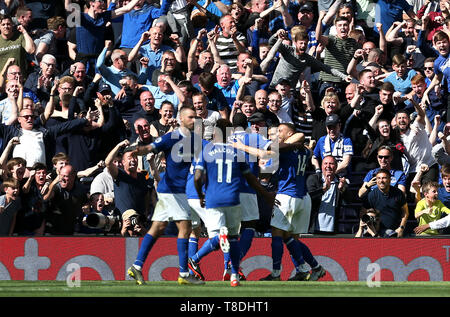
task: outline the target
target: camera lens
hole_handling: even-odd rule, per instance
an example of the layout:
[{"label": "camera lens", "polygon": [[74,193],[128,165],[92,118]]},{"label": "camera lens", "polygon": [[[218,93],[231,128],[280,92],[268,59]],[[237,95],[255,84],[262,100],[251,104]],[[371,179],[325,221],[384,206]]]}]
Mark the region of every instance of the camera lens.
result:
[{"label": "camera lens", "polygon": [[135,226],[136,225],[138,221],[137,222],[137,217],[130,217],[130,221],[131,225]]},{"label": "camera lens", "polygon": [[367,214],[364,214],[361,218],[361,219],[363,222],[368,224],[369,223],[375,223],[375,217],[371,216]]}]

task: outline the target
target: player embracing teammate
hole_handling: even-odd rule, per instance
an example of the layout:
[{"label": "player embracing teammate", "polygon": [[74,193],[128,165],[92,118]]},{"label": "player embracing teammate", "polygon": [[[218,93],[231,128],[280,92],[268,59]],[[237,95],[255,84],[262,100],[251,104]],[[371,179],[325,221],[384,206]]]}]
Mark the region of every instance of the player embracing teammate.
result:
[{"label": "player embracing teammate", "polygon": [[[223,253],[228,253],[231,264],[231,273],[230,284],[234,287],[240,285],[240,261],[242,257],[240,249],[239,238],[242,219],[242,211],[240,198],[241,184],[245,182],[261,196],[269,205],[274,206],[272,229],[272,249],[273,265],[272,280],[279,280],[279,271],[284,240],[288,248],[298,272],[295,280],[307,280],[314,275],[316,280],[326,273],[311,255],[308,248],[298,240],[296,234],[305,232],[309,224],[309,217],[311,205],[309,196],[306,192],[304,176],[306,164],[310,154],[309,150],[303,146],[303,137],[296,135],[298,142],[284,143],[287,139],[295,134],[295,130],[291,125],[283,124],[278,128],[279,139],[276,146],[265,149],[253,148],[241,142],[228,143],[229,137],[233,131],[232,123],[225,119],[218,120],[215,127],[212,143],[205,143],[194,133],[195,111],[189,107],[182,107],[180,111],[180,128],[166,135],[149,145],[137,147],[135,155],[164,151],[167,162],[167,170],[163,174],[157,189],[158,200],[152,220],[152,225],[142,242],[135,262],[128,270],[128,274],[139,284],[145,284],[142,274],[142,267],[150,251],[170,220],[177,224],[179,232],[177,242],[179,261],[179,284],[204,284],[204,278],[197,263],[192,258],[198,261],[200,257],[221,247]],[[189,237],[192,231],[191,218],[192,213],[185,190],[190,168],[194,175],[193,180],[201,208],[207,211],[202,215],[214,215],[214,221],[202,218],[211,236],[199,252],[195,255],[188,251]],[[276,199],[263,188],[249,166],[248,153],[256,157],[278,156],[276,147],[279,147],[279,189]],[[305,259],[313,269],[311,275],[305,267]],[[312,259],[315,263],[308,261],[307,257]]]}]

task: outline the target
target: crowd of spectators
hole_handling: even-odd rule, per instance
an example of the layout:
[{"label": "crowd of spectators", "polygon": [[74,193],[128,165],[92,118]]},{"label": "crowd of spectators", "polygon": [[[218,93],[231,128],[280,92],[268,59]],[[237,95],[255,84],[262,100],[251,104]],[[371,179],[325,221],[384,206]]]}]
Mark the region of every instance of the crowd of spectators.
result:
[{"label": "crowd of spectators", "polygon": [[[445,216],[450,209],[450,60],[450,0],[290,0],[66,0],[62,1],[0,0],[0,126],[2,189],[0,200],[0,235],[30,235],[121,234],[125,236],[141,235],[149,226],[157,197],[155,188],[166,168],[164,154],[133,155],[124,149],[133,145],[144,145],[179,127],[177,113],[182,106],[191,105],[204,125],[204,139],[210,139],[215,122],[221,118],[232,120],[237,113],[243,113],[252,132],[261,133],[281,123],[291,123],[303,134],[312,154],[308,167],[307,187],[313,203],[309,228],[311,234],[349,233],[358,236],[405,236],[446,233],[444,226],[424,226]],[[263,234],[269,230],[270,211],[261,203],[259,233]],[[263,174],[259,181],[270,191],[276,191],[276,175]],[[348,215],[349,206],[353,206],[354,218],[347,227],[340,221]],[[168,226],[165,234],[173,233],[174,227]]]}]

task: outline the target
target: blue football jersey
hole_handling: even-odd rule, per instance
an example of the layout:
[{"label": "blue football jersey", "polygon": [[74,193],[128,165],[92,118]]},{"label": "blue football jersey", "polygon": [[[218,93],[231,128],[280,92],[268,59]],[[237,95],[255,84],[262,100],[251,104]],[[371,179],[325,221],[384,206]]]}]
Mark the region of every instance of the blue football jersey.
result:
[{"label": "blue football jersey", "polygon": [[303,149],[290,151],[280,151],[279,160],[279,167],[277,174],[279,180],[278,187],[278,194],[284,194],[292,197],[301,198],[305,196],[307,192],[305,172],[308,161],[310,159],[311,153],[308,149],[304,148]]},{"label": "blue football jersey", "polygon": [[162,193],[185,193],[187,179],[192,161],[194,157],[194,134],[192,131],[188,136],[183,135],[179,128],[177,129],[158,138],[152,143],[152,146],[156,152],[164,152],[166,160],[166,167],[165,172],[160,175],[161,179],[157,188],[157,192]]},{"label": "blue football jersey", "polygon": [[250,173],[249,167],[245,160],[245,156],[243,152],[237,150],[230,145],[221,143],[211,143],[203,149],[203,154],[199,159],[195,168],[203,170],[206,174],[205,207],[208,208],[227,207],[239,205],[240,183],[244,182],[243,173]]},{"label": "blue football jersey", "polygon": [[[239,141],[247,146],[255,148],[267,150],[272,142],[258,133],[248,133],[244,131],[237,131],[228,138],[228,142],[235,142]],[[245,153],[246,160],[248,164],[253,175],[257,177],[259,176],[259,169],[257,157],[251,155],[247,153]],[[249,186],[246,181],[242,181],[240,188],[241,193],[250,193],[255,194],[254,189]]]},{"label": "blue football jersey", "polygon": [[[187,199],[199,199],[195,186],[194,181],[195,167],[197,164],[197,160],[198,159],[194,158],[190,167],[186,185],[186,191]],[[209,142],[205,140],[202,140],[202,148],[206,148],[206,147]],[[203,184],[203,194],[205,191],[205,184]]]}]

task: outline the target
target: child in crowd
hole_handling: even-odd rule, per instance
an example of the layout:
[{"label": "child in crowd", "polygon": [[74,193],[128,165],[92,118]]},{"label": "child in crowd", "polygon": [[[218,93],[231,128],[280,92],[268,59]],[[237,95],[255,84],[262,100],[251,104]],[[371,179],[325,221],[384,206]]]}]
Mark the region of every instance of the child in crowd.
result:
[{"label": "child in crowd", "polygon": [[0,236],[11,236],[14,229],[17,211],[21,208],[21,202],[19,196],[20,189],[20,185],[18,179],[11,178],[4,181],[2,185],[2,191],[6,193],[0,197]]},{"label": "child in crowd", "polygon": [[[445,206],[438,198],[438,194],[439,184],[436,182],[426,182],[422,187],[422,193],[424,198],[419,201],[416,206],[415,213],[415,217],[419,222],[419,226],[430,223],[431,222],[440,219],[444,213],[446,214],[450,214],[450,209]],[[438,230],[434,230],[430,228],[419,234],[423,235],[434,235],[439,234]]]}]

